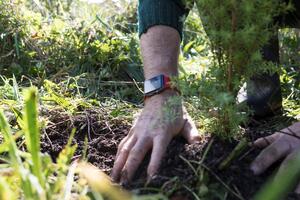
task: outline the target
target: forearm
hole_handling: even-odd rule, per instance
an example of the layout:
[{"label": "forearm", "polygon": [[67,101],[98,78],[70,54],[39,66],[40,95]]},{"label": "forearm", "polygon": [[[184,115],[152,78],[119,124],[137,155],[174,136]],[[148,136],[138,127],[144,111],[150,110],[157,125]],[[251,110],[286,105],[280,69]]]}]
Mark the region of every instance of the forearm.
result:
[{"label": "forearm", "polygon": [[[139,15],[139,34],[141,37],[141,44],[142,56],[144,64],[145,78],[148,79],[160,74],[163,74],[171,76],[176,76],[178,73],[178,62],[179,48],[182,34],[183,20],[189,11],[182,0],[139,0],[139,7],[138,11]],[[191,2],[194,0],[188,0]]]},{"label": "forearm", "polygon": [[145,79],[148,79],[160,74],[164,74],[170,76],[177,76],[178,72],[178,61],[180,45],[180,36],[177,30],[173,28],[166,26],[158,25],[160,26],[154,26],[148,29],[147,33],[144,33],[141,37],[140,44],[141,42],[141,50],[144,68]]}]

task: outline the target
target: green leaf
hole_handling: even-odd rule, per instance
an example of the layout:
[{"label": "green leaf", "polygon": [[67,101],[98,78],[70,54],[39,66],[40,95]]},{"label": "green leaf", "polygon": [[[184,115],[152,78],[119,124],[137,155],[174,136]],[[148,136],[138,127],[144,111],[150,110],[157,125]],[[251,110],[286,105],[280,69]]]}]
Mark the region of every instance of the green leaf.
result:
[{"label": "green leaf", "polygon": [[192,47],[195,42],[196,41],[192,41],[188,43],[184,46],[183,51],[185,53],[187,53]]}]

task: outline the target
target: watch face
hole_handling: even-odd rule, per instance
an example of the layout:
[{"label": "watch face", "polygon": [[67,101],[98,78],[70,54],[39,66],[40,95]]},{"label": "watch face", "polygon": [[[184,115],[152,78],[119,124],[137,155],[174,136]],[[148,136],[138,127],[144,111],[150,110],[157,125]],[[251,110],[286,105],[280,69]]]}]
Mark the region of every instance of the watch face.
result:
[{"label": "watch face", "polygon": [[145,95],[150,94],[151,94],[158,91],[163,88],[163,75],[160,75],[145,81],[144,85],[144,89]]}]

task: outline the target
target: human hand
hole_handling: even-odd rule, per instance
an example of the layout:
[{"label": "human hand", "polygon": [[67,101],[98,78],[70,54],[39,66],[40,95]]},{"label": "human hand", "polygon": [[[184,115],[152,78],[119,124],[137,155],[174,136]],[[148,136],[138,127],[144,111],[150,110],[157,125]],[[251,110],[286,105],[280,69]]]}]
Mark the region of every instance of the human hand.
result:
[{"label": "human hand", "polygon": [[[293,159],[300,151],[300,122],[297,122],[287,128],[281,130],[269,136],[257,139],[254,143],[254,146],[262,148],[265,148],[256,158],[251,165],[250,168],[254,173],[254,174],[258,175],[262,173],[270,166],[275,162],[282,158],[285,158],[280,167],[279,170],[283,170],[289,161]],[[300,194],[300,185],[299,183],[294,192]]]},{"label": "human hand", "polygon": [[143,160],[146,154],[152,149],[150,162],[147,169],[148,181],[150,181],[159,168],[162,158],[166,151],[168,145],[173,137],[181,133],[189,143],[200,141],[200,136],[196,127],[190,116],[186,112],[182,105],[181,98],[173,91],[167,90],[159,94],[151,97],[146,100],[144,108],[138,118],[137,118],[127,136],[120,142],[111,176],[114,181],[119,181],[120,179],[121,184],[127,184],[133,177],[135,172]]}]

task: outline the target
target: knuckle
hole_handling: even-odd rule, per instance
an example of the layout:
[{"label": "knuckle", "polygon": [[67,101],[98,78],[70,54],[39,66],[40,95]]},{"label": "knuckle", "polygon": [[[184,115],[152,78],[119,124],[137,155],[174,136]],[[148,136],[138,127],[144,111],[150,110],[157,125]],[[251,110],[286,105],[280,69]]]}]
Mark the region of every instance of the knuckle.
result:
[{"label": "knuckle", "polygon": [[135,165],[137,162],[138,164],[140,159],[136,156],[132,156],[130,159],[130,160],[128,164],[131,165]]},{"label": "knuckle", "polygon": [[141,155],[145,150],[142,148],[133,148],[130,152],[130,154],[134,156],[133,158],[136,158],[140,156],[138,155]]},{"label": "knuckle", "polygon": [[256,146],[261,148],[265,146],[264,144],[266,144],[267,146],[268,142],[265,138],[261,138],[257,139],[254,143],[255,146],[256,144]]},{"label": "knuckle", "polygon": [[124,148],[120,150],[120,154],[128,154],[129,153],[129,149],[128,148]]},{"label": "knuckle", "polygon": [[152,141],[153,139],[153,137],[146,133],[145,133],[144,137],[143,135],[141,139],[146,142]]},{"label": "knuckle", "polygon": [[273,134],[271,135],[275,138],[273,139],[279,138],[284,134],[277,132],[276,132]]},{"label": "knuckle", "polygon": [[133,148],[130,152],[131,155],[138,155],[139,154],[139,150],[137,148]]}]

